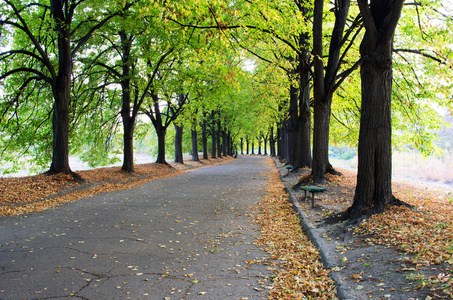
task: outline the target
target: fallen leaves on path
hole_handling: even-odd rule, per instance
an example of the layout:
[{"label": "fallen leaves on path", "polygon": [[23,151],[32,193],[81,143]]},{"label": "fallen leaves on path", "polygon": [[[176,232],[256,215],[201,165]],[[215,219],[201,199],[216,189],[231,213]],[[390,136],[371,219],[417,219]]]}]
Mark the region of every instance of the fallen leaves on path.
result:
[{"label": "fallen leaves on path", "polygon": [[259,206],[256,221],[261,227],[261,236],[258,245],[271,255],[272,263],[276,269],[276,275],[273,280],[274,284],[270,294],[270,299],[336,299],[336,289],[333,281],[329,276],[329,272],[323,268],[318,251],[304,233],[301,227],[300,222],[290,203],[288,194],[284,192],[282,183],[277,170],[273,167],[268,184],[267,194]]},{"label": "fallen leaves on path", "polygon": [[115,167],[99,168],[91,170],[77,172],[84,179],[84,183],[77,183],[70,175],[59,174],[50,176],[42,174],[34,176],[11,178],[0,178],[0,216],[9,216],[41,211],[59,206],[59,205],[84,198],[88,198],[100,193],[128,189],[152,180],[164,177],[175,176],[188,169],[226,162],[234,158],[229,157],[225,157],[220,159],[210,159],[199,162],[195,162],[189,161],[184,164],[179,164],[165,165],[157,163],[136,165],[134,173],[130,173],[121,171],[120,167]]}]

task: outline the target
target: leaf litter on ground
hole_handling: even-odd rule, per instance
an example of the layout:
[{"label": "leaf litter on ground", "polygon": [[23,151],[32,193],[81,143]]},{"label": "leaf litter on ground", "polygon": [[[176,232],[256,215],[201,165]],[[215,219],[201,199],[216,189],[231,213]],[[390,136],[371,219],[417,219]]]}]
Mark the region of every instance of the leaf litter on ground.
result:
[{"label": "leaf litter on ground", "polygon": [[[257,211],[255,222],[260,225],[261,235],[257,244],[272,256],[269,262],[277,273],[273,279],[273,287],[270,293],[270,299],[336,299],[336,290],[334,281],[329,277],[329,271],[324,268],[320,260],[320,255],[318,251],[302,230],[299,219],[289,200],[289,196],[285,191],[278,172],[274,165],[270,173],[267,188],[267,194],[256,209]],[[273,164],[273,160],[269,160],[269,164]]]},{"label": "leaf litter on ground", "polygon": [[[392,183],[394,197],[416,207],[415,211],[403,206],[395,206],[387,207],[383,213],[374,215],[360,223],[354,230],[354,235],[364,237],[367,244],[371,246],[378,245],[394,248],[404,254],[408,254],[404,260],[413,265],[412,270],[416,270],[421,266],[445,265],[447,272],[426,278],[421,275],[413,279],[422,282],[418,288],[429,286],[432,290],[441,292],[447,297],[453,298],[453,196],[443,191],[438,191],[403,183]],[[323,200],[325,207],[329,207],[330,202],[347,209],[352,203],[356,182],[357,173],[349,170],[339,170],[343,176],[326,175],[327,184],[330,190]],[[305,175],[298,181],[300,182],[311,175]]]}]

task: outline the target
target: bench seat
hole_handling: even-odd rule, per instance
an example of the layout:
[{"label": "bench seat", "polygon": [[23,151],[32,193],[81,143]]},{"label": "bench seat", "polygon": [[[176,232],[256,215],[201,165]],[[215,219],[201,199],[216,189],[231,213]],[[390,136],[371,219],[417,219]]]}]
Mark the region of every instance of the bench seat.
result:
[{"label": "bench seat", "polygon": [[305,201],[307,197],[307,192],[311,192],[312,194],[312,208],[314,208],[315,193],[323,192],[327,191],[327,189],[322,187],[312,186],[300,186],[300,190],[301,189],[305,191],[305,195],[304,200]]}]

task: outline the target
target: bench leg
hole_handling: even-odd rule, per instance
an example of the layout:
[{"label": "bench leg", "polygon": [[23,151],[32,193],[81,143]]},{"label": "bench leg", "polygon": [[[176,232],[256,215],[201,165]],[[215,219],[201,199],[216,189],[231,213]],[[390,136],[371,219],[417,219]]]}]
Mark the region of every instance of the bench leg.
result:
[{"label": "bench leg", "polygon": [[312,192],[312,208],[316,207],[314,206],[315,200],[315,192]]},{"label": "bench leg", "polygon": [[305,201],[307,197],[307,192],[308,191],[304,190],[305,193],[303,201]]}]

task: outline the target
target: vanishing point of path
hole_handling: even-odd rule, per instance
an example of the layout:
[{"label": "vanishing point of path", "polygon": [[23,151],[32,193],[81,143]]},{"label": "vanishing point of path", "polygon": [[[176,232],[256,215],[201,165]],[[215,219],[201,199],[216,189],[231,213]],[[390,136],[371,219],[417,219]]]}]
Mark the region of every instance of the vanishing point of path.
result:
[{"label": "vanishing point of path", "polygon": [[266,253],[258,249],[254,242],[260,234],[251,222],[250,210],[265,193],[267,175],[270,170],[267,157],[242,156],[238,159],[224,164],[191,170],[181,175],[152,181],[132,189],[102,194],[43,212],[13,217],[0,217],[0,299],[250,299],[266,299],[271,272],[265,266],[257,264],[248,265],[247,261],[267,257]]}]

